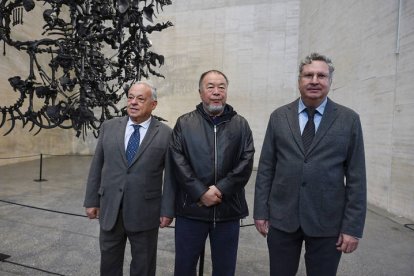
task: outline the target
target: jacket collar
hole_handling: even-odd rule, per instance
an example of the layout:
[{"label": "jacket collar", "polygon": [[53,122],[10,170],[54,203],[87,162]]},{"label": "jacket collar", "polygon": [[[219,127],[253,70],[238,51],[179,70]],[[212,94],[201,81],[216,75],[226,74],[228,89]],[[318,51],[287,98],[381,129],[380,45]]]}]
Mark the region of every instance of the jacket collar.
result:
[{"label": "jacket collar", "polygon": [[208,121],[215,125],[218,125],[224,122],[229,121],[232,117],[236,115],[237,113],[230,104],[226,104],[224,110],[222,114],[213,118],[213,117],[206,113],[206,112],[203,107],[203,104],[201,103],[196,106],[196,110]]}]

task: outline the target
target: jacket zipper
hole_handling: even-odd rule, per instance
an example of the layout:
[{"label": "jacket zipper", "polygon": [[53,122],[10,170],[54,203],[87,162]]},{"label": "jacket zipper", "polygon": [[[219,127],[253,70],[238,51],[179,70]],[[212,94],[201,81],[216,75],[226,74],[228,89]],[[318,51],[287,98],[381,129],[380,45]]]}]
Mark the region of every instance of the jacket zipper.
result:
[{"label": "jacket zipper", "polygon": [[[216,125],[215,123],[214,126],[214,185],[217,186],[218,176],[218,154],[217,135],[217,126],[226,122],[230,120],[225,120],[227,121],[223,121]],[[213,209],[213,226],[215,229],[216,223],[216,206],[214,206]]]},{"label": "jacket zipper", "polygon": [[[216,187],[217,183],[217,173],[218,167],[217,169],[218,164],[217,159],[217,125],[214,125],[214,184]],[[216,225],[216,206],[214,206],[213,211],[213,226],[215,229]]]}]

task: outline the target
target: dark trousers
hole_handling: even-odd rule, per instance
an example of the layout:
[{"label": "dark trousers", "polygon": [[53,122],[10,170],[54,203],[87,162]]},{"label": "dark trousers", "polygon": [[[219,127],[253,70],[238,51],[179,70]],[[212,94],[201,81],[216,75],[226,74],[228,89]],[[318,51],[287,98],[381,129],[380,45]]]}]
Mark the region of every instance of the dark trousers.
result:
[{"label": "dark trousers", "polygon": [[309,237],[300,229],[293,233],[289,233],[278,230],[272,227],[270,227],[267,240],[269,250],[270,272],[270,276],[295,276],[297,272],[300,258],[303,240],[305,243],[305,263],[307,276],[335,276],[337,271],[341,255],[341,252],[336,249],[336,244],[338,237]]},{"label": "dark trousers", "polygon": [[196,276],[196,270],[197,262],[205,246],[207,236],[209,236],[210,241],[212,264],[212,276],[234,276],[237,258],[237,251],[239,236],[239,220],[235,220],[227,222],[217,222],[215,226],[213,222],[207,222],[189,219],[177,216],[175,224],[175,248],[176,252],[175,259],[175,276]]},{"label": "dark trousers", "polygon": [[101,276],[123,276],[123,271],[124,253],[127,239],[129,240],[131,247],[131,254],[132,258],[130,266],[130,275],[139,276],[155,276],[158,232],[158,228],[140,232],[130,232],[125,230],[123,223],[122,215],[120,212],[115,227],[110,231],[106,231],[100,230],[100,238],[99,236],[101,255],[101,267],[100,265]]}]

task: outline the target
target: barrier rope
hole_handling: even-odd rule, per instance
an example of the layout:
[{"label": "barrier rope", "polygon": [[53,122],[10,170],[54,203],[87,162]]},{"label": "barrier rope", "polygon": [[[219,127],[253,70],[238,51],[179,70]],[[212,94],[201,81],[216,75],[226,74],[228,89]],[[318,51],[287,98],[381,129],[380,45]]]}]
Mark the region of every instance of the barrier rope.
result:
[{"label": "barrier rope", "polygon": [[27,268],[38,271],[46,273],[51,275],[66,276],[63,274],[61,274],[53,272],[38,268],[32,266],[26,265],[11,261],[7,260],[1,260],[1,262],[8,263],[19,266]]},{"label": "barrier rope", "polygon": [[0,202],[8,203],[9,204],[16,205],[29,208],[34,209],[51,212],[68,215],[82,217],[87,217],[86,215],[82,215],[78,214],[65,212],[54,210],[43,208],[38,207],[34,206],[27,205],[14,202],[0,199]]},{"label": "barrier rope", "polygon": [[404,228],[405,227],[409,229],[414,231],[414,224],[404,224]]}]

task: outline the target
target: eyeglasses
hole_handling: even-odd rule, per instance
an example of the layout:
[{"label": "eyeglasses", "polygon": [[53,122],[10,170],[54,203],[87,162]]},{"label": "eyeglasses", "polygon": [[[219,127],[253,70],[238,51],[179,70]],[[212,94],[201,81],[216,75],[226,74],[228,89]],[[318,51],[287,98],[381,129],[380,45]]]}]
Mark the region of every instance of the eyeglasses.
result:
[{"label": "eyeglasses", "polygon": [[132,95],[128,95],[128,101],[131,101],[136,100],[141,103],[143,103],[148,99],[146,98],[141,95],[136,96]]},{"label": "eyeglasses", "polygon": [[327,80],[329,77],[329,75],[321,73],[306,73],[301,75],[301,78],[303,78],[307,80],[313,80],[315,77],[315,75],[318,80]]}]

